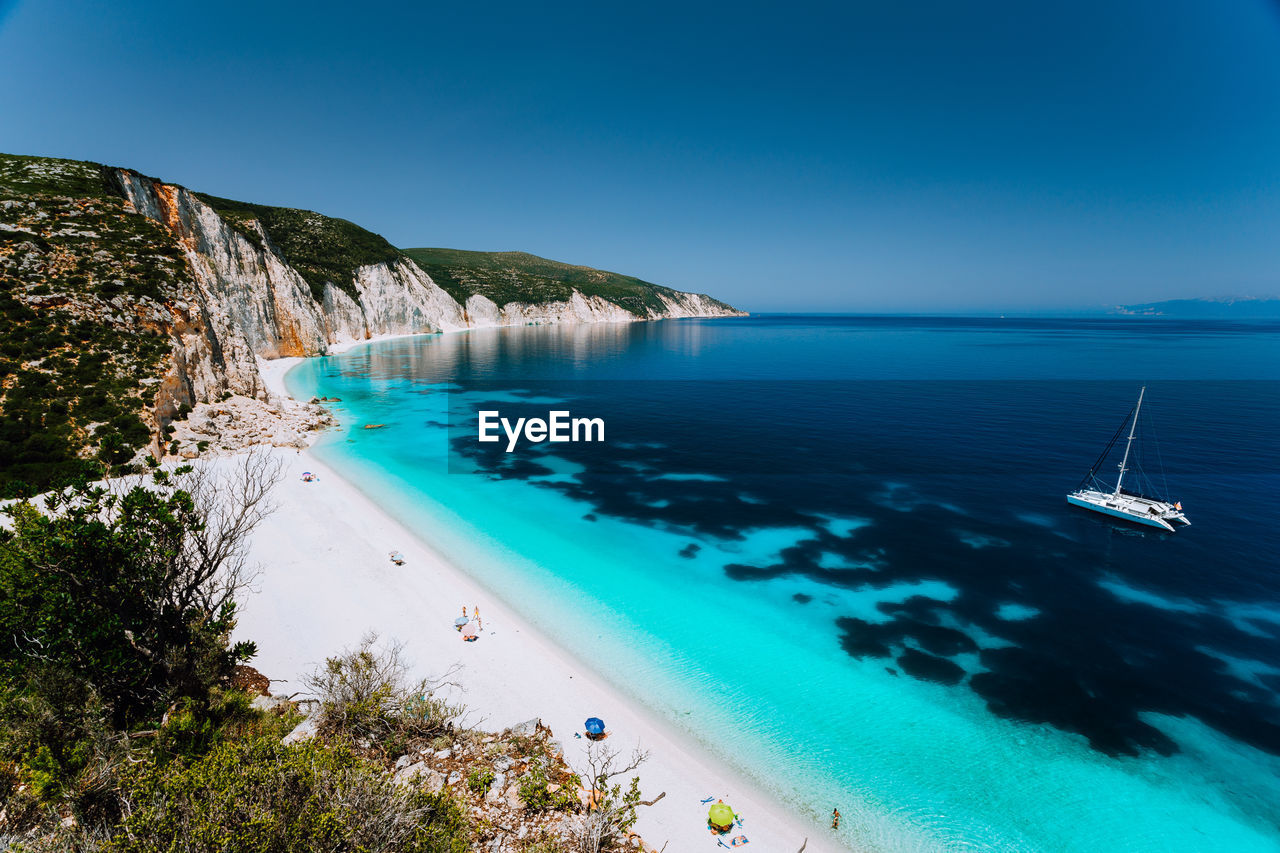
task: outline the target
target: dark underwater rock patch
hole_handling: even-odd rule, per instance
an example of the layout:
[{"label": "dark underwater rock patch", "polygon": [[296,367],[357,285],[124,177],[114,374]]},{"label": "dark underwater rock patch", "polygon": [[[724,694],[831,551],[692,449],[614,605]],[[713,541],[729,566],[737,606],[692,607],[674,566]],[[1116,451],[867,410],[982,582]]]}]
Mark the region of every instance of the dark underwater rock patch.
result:
[{"label": "dark underwater rock patch", "polygon": [[852,617],[841,617],[836,623],[842,634],[839,641],[842,647],[847,653],[856,658],[891,658],[892,652],[885,638],[893,633],[885,630],[886,626],[874,624]]},{"label": "dark underwater rock patch", "polygon": [[908,649],[897,658],[898,665],[904,672],[917,678],[951,686],[959,683],[965,677],[965,671],[958,665],[947,659],[933,656],[915,649]]}]

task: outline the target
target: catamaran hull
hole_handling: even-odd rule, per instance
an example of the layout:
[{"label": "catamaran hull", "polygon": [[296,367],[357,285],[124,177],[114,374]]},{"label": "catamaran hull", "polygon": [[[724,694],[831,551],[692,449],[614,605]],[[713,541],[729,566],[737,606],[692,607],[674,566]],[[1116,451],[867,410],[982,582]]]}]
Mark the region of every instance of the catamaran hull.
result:
[{"label": "catamaran hull", "polygon": [[1146,526],[1154,527],[1171,532],[1175,530],[1173,526],[1161,519],[1152,517],[1137,516],[1124,511],[1094,504],[1090,502],[1068,495],[1068,502],[1076,506],[1110,516]]}]

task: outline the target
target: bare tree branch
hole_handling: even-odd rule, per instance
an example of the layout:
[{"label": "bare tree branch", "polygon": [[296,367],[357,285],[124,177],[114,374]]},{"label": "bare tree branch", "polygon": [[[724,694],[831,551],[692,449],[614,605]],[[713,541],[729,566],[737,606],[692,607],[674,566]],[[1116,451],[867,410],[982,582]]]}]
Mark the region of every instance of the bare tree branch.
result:
[{"label": "bare tree branch", "polygon": [[636,809],[640,806],[651,805],[666,796],[664,792],[648,802],[640,801],[639,778],[632,775],[629,787],[624,794],[621,783],[614,781],[631,775],[649,756],[649,752],[636,748],[628,759],[623,759],[618,751],[600,742],[593,742],[587,748],[585,768],[577,771],[588,791],[587,808],[575,828],[575,841],[577,853],[598,853],[619,839],[630,835],[630,831],[636,820]]}]

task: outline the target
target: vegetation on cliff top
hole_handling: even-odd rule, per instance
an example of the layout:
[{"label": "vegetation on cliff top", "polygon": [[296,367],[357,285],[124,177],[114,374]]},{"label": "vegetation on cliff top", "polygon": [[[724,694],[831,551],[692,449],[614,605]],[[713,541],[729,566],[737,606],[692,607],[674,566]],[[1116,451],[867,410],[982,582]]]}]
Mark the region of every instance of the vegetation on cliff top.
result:
[{"label": "vegetation on cliff top", "polygon": [[[474,294],[484,295],[500,306],[513,302],[532,304],[569,299],[575,289],[587,296],[597,296],[641,317],[648,316],[649,311],[664,311],[666,307],[659,294],[672,298],[678,295],[677,291],[630,276],[551,260],[522,252],[484,252],[437,248],[413,248],[402,250],[459,302],[465,304],[467,298]],[[729,310],[731,306],[704,296],[713,305]]]},{"label": "vegetation on cliff top", "polygon": [[122,198],[121,191],[109,168],[97,163],[35,156],[0,154],[0,186],[13,195],[46,195],[85,198]]},{"label": "vegetation on cliff top", "polygon": [[392,263],[400,258],[400,252],[382,237],[343,219],[329,217],[311,211],[241,202],[201,193],[194,194],[214,209],[226,222],[261,248],[261,236],[248,224],[255,219],[260,224],[274,246],[308,283],[313,297],[318,302],[323,301],[324,285],[329,283],[358,300],[353,278],[358,267],[380,263]]}]

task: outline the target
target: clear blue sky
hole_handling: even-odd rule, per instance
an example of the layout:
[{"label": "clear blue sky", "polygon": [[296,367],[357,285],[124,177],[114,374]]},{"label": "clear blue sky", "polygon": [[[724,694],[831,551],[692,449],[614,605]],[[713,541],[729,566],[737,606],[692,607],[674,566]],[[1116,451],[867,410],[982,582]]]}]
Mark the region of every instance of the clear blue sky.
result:
[{"label": "clear blue sky", "polygon": [[346,3],[0,2],[0,151],[89,159],[127,166],[218,195],[316,210],[353,220],[400,245],[526,251],[714,294],[753,310],[916,310],[1061,308],[1189,296],[1280,293],[1280,4],[1273,0],[1089,0],[1055,4],[1017,0],[808,3]]}]

